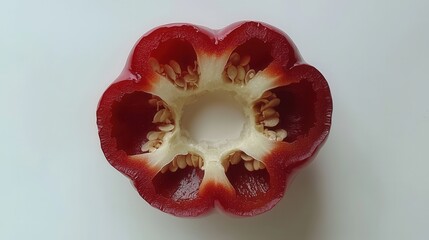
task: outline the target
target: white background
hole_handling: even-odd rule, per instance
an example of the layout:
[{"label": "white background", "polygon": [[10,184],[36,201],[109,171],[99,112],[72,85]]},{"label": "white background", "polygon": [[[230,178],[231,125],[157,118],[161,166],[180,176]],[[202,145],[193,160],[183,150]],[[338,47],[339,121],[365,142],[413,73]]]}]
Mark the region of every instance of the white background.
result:
[{"label": "white background", "polygon": [[[333,1],[324,0],[302,1],[186,1],[123,1],[49,0],[31,1],[16,0],[0,2],[0,239],[175,239],[236,239],[349,240],[402,239],[429,240],[429,159],[428,155],[429,115],[429,65],[429,2],[425,0],[395,1]],[[252,218],[233,218],[216,212],[206,217],[194,219],[180,219],[163,213],[151,207],[140,198],[127,179],[109,165],[100,150],[95,117],[97,102],[102,93],[121,71],[131,48],[140,36],[153,27],[170,22],[189,22],[213,28],[221,28],[233,22],[246,19],[265,21],[283,30],[294,40],[305,60],[319,69],[329,81],[334,101],[334,111],[331,135],[316,160],[296,176],[283,200],[271,212]]]}]

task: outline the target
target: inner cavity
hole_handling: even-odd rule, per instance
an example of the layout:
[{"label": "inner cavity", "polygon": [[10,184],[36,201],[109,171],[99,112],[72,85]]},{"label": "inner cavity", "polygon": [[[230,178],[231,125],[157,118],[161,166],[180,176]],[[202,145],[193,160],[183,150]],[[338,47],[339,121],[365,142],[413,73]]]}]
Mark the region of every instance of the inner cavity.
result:
[{"label": "inner cavity", "polygon": [[195,60],[197,60],[196,54],[194,49],[190,43],[186,40],[177,38],[178,39],[173,39],[163,42],[152,52],[151,57],[156,58],[159,62],[164,64],[168,62],[173,59],[179,63],[182,68],[187,66],[193,64]]},{"label": "inner cavity", "polygon": [[146,134],[153,130],[152,117],[156,112],[156,108],[153,108],[150,103],[151,95],[143,92],[135,92],[133,93],[125,94],[123,97],[112,105],[112,114],[111,118],[112,128],[112,137],[116,139],[117,148],[124,151],[129,155],[133,155],[142,153],[141,146],[147,142]]},{"label": "inner cavity", "polygon": [[266,194],[269,190],[270,186],[270,177],[266,169],[261,169],[257,171],[249,171],[245,166],[246,161],[242,161],[235,165],[231,165],[226,173],[228,179],[235,190],[237,195],[250,199]]},{"label": "inner cavity", "polygon": [[200,185],[204,174],[203,171],[197,168],[186,168],[184,169],[180,169],[176,172],[167,171],[166,173],[158,173],[152,181],[153,184],[157,193],[167,198],[173,199],[174,201],[178,201],[191,200],[197,198]]},{"label": "inner cavity", "polygon": [[233,93],[227,92],[211,92],[197,98],[199,100],[185,105],[183,111],[183,116],[181,120],[182,134],[191,141],[210,148],[216,148],[226,145],[232,141],[240,139],[246,122],[247,121],[244,113],[242,104]]},{"label": "inner cavity", "polygon": [[293,142],[299,137],[307,134],[314,125],[316,120],[315,115],[315,110],[316,94],[311,83],[307,80],[303,80],[298,83],[291,84],[271,90],[273,94],[277,95],[281,102],[287,103],[287,107],[283,108],[278,108],[278,113],[281,120],[277,126],[278,128],[287,130],[287,136],[283,141],[289,142]]},{"label": "inner cavity", "polygon": [[244,85],[253,79],[258,72],[264,70],[273,60],[273,59],[270,53],[271,51],[271,46],[258,39],[254,38],[247,41],[239,46],[232,52],[225,67],[225,73],[227,81],[235,84]]},{"label": "inner cavity", "polygon": [[250,68],[255,70],[256,72],[260,71],[264,69],[273,61],[273,57],[271,55],[271,45],[259,39],[254,38],[247,41],[243,44],[237,47],[234,52],[235,52],[241,56],[249,56],[250,60],[248,63]]},{"label": "inner cavity", "polygon": [[174,39],[161,43],[158,48],[153,51],[149,60],[148,63],[153,71],[165,77],[177,87],[184,90],[196,89],[198,86],[200,71],[197,63],[197,59],[195,51],[190,43],[183,39]]}]

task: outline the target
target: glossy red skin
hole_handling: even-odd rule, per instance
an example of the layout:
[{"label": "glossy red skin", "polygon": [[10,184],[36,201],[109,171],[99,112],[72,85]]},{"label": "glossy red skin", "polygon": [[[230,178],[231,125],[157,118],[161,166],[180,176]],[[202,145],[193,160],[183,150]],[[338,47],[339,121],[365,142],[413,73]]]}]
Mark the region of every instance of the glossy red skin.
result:
[{"label": "glossy red skin", "polygon": [[[97,121],[102,150],[110,164],[122,173],[131,179],[139,193],[147,202],[165,212],[178,216],[196,216],[206,213],[215,206],[215,202],[228,213],[241,216],[253,216],[269,210],[283,197],[288,182],[295,171],[314,158],[328,136],[331,124],[332,102],[329,86],[320,72],[311,66],[304,64],[296,48],[290,39],[278,29],[263,23],[251,22],[239,22],[231,25],[221,30],[211,30],[201,27],[188,24],[175,24],[163,26],[153,30],[141,38],[132,51],[123,72],[105,92],[100,100],[97,112]],[[273,63],[269,69],[270,73],[283,76],[278,80],[278,85],[289,86],[306,80],[308,90],[302,91],[296,90],[297,99],[305,103],[306,94],[310,91],[313,101],[309,105],[311,109],[300,115],[299,111],[302,106],[297,102],[296,113],[288,113],[286,108],[284,115],[293,119],[294,115],[305,118],[308,114],[312,116],[311,125],[301,134],[301,129],[297,128],[296,135],[292,142],[279,142],[272,153],[265,157],[266,168],[270,178],[269,182],[270,188],[266,193],[251,199],[247,199],[222,186],[214,183],[206,185],[204,189],[200,189],[196,198],[184,201],[178,201],[159,195],[151,182],[157,173],[143,161],[137,161],[130,159],[126,152],[118,148],[116,139],[112,135],[113,125],[111,121],[113,103],[120,100],[126,94],[138,91],[146,91],[156,84],[152,79],[154,74],[146,63],[152,50],[157,48],[158,43],[172,38],[182,38],[189,42],[197,52],[201,51],[219,55],[229,49],[234,48],[251,38],[260,39],[270,44],[272,51]]]}]

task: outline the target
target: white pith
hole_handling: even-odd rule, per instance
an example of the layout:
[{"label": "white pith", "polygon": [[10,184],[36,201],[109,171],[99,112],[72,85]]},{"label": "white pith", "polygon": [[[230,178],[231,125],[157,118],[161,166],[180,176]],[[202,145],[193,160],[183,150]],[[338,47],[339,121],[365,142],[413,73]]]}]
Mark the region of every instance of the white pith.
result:
[{"label": "white pith", "polygon": [[[197,54],[197,62],[200,72],[197,88],[184,90],[175,86],[167,76],[156,74],[157,79],[153,80],[154,84],[150,93],[160,98],[168,107],[174,120],[174,130],[166,132],[159,147],[154,151],[132,156],[132,158],[145,161],[156,170],[164,172],[166,168],[176,156],[191,154],[199,156],[204,160],[201,169],[205,172],[202,185],[211,182],[231,187],[225,173],[227,169],[224,162],[231,153],[241,151],[261,163],[261,169],[265,167],[264,159],[273,149],[277,142],[257,130],[257,124],[253,107],[255,103],[265,91],[277,87],[276,77],[271,76],[264,70],[257,72],[251,80],[245,84],[237,84],[229,83],[225,67],[233,50],[221,56],[213,56],[205,54]],[[234,98],[240,106],[244,117],[239,136],[229,136],[223,140],[219,139],[214,143],[206,144],[191,137],[187,134],[188,130],[182,129],[183,124],[181,122],[184,117],[184,111],[190,104],[198,104],[198,99],[210,94],[221,95],[227,95]]]}]

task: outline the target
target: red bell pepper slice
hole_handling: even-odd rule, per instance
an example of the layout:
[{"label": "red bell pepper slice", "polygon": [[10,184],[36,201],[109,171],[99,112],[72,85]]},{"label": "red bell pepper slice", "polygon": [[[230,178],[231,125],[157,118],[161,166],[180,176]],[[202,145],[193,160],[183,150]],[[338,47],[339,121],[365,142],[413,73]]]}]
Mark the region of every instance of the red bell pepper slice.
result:
[{"label": "red bell pepper slice", "polygon": [[[287,184],[293,173],[314,157],[327,137],[331,126],[332,100],[328,84],[320,72],[312,66],[305,64],[291,40],[279,30],[264,23],[252,22],[239,22],[218,31],[188,24],[175,24],[159,27],[144,35],[134,47],[122,73],[104,92],[97,110],[97,121],[102,150],[111,165],[131,179],[140,195],[151,205],[165,212],[178,216],[196,216],[206,213],[216,204],[226,212],[241,216],[253,216],[271,209],[283,197]],[[243,109],[239,111],[244,123],[237,136],[214,143],[199,139],[186,130],[197,125],[187,119],[193,116],[187,113],[205,109],[197,106],[210,102],[212,98]]]}]

